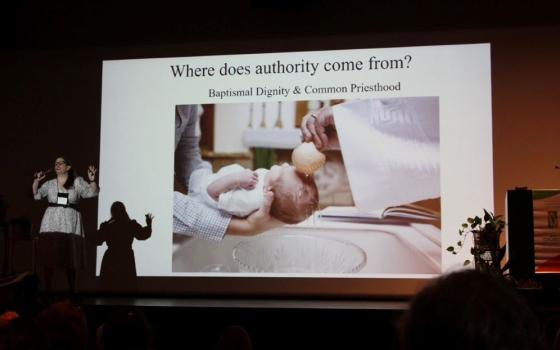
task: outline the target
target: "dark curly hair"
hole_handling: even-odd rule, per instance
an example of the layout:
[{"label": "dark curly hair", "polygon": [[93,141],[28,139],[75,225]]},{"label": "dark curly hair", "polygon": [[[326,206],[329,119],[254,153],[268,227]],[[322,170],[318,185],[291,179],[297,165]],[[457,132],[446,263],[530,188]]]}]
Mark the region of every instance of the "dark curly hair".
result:
[{"label": "dark curly hair", "polygon": [[71,166],[70,170],[68,172],[68,177],[66,181],[63,186],[67,190],[73,187],[76,176],[76,173],[72,165],[70,160],[67,157],[63,156],[59,156],[55,159],[63,159],[65,163],[67,166]]}]

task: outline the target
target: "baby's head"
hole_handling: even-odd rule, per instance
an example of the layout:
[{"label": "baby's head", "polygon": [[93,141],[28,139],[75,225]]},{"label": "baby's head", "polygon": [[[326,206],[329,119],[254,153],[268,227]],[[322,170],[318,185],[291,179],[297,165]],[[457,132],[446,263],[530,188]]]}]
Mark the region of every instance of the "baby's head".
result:
[{"label": "baby's head", "polygon": [[287,224],[295,224],[301,222],[311,215],[318,205],[318,190],[312,175],[307,176],[296,171],[295,167],[285,163],[280,166],[276,165],[271,168],[265,184],[273,189],[274,197],[270,212],[271,216]]}]

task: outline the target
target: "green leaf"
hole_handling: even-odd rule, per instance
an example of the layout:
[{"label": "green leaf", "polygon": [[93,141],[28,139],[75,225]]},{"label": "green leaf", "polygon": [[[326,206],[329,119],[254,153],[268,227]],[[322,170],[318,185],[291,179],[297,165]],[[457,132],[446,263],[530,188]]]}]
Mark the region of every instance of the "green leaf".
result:
[{"label": "green leaf", "polygon": [[467,223],[463,223],[462,226],[462,228],[468,228],[468,224]]},{"label": "green leaf", "polygon": [[463,266],[466,266],[471,264],[471,261],[469,260],[465,260],[463,264]]},{"label": "green leaf", "polygon": [[474,221],[474,219],[469,217],[468,219],[467,217],[467,223],[472,224]]},{"label": "green leaf", "polygon": [[447,248],[447,251],[452,252],[454,251],[454,247],[450,246]]},{"label": "green leaf", "polygon": [[457,244],[460,248],[462,246],[462,242],[460,241],[458,241]]},{"label": "green leaf", "polygon": [[484,221],[491,221],[492,219],[492,215],[485,209],[483,209],[484,213]]}]

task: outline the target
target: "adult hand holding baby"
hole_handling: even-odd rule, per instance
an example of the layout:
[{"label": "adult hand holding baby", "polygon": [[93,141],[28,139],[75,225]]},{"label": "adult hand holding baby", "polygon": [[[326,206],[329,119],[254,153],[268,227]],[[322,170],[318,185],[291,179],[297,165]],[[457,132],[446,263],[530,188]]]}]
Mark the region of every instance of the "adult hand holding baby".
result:
[{"label": "adult hand holding baby", "polygon": [[262,206],[256,211],[250,215],[245,219],[232,218],[227,230],[228,234],[237,235],[255,235],[279,226],[284,224],[270,215],[271,206],[274,198],[274,194],[270,188],[264,188],[264,197]]},{"label": "adult hand holding baby", "polygon": [[250,215],[247,219],[250,223],[256,232],[256,233],[260,233],[284,224],[270,215],[271,206],[274,198],[274,194],[271,189],[272,188],[268,187],[264,189],[264,194],[263,205],[257,211]]}]

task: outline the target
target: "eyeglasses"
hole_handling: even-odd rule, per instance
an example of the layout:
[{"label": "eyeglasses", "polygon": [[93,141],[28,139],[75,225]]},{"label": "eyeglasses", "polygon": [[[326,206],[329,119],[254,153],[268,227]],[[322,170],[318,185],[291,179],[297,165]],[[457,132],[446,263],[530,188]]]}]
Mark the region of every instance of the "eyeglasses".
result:
[{"label": "eyeglasses", "polygon": [[57,161],[56,163],[55,161],[55,166],[60,165],[66,165],[66,162],[64,161]]}]

